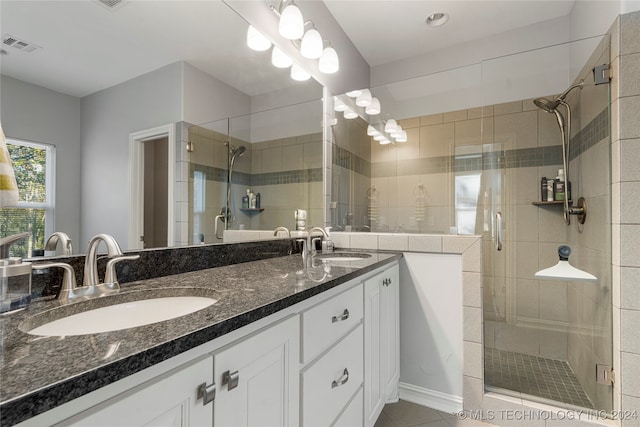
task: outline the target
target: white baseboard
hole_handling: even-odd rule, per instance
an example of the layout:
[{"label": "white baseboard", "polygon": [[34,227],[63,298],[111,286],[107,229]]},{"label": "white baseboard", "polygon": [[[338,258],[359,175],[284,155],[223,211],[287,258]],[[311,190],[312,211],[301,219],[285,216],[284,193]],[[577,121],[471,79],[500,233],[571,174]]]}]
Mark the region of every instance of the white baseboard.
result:
[{"label": "white baseboard", "polygon": [[457,413],[463,409],[463,404],[462,397],[448,394],[433,390],[405,383],[400,383],[399,388],[399,393],[400,399],[404,400],[444,412],[451,413]]}]

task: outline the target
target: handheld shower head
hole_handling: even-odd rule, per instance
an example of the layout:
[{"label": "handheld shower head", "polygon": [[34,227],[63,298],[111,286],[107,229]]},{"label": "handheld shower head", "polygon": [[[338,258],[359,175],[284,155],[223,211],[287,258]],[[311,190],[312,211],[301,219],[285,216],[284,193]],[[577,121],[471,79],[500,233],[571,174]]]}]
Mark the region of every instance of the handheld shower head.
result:
[{"label": "handheld shower head", "polygon": [[232,158],[238,157],[242,155],[246,151],[246,147],[244,146],[240,146],[236,147],[232,147],[230,151],[230,154]]},{"label": "handheld shower head", "polygon": [[556,109],[559,104],[559,100],[550,100],[546,98],[538,98],[533,101],[536,106],[546,111],[547,112],[551,113]]}]

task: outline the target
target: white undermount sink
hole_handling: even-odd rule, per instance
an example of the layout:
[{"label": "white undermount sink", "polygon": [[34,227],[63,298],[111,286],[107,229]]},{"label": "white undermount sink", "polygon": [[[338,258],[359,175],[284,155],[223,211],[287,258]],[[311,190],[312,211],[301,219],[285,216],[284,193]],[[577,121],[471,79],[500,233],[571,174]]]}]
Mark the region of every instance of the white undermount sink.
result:
[{"label": "white undermount sink", "polygon": [[100,333],[120,330],[147,325],[154,323],[177,318],[198,311],[216,303],[217,299],[201,296],[174,296],[157,298],[144,299],[116,304],[81,312],[58,319],[26,331],[28,334],[42,336],[70,336]]}]

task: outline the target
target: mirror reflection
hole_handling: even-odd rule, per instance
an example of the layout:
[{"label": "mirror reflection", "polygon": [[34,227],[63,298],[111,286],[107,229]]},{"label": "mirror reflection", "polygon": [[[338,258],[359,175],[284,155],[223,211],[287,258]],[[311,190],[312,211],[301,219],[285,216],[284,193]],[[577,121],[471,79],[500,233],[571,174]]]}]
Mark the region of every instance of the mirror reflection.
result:
[{"label": "mirror reflection", "polygon": [[[219,236],[225,228],[271,228],[293,220],[293,209],[306,208],[315,223],[321,224],[322,201],[312,205],[310,197],[321,190],[321,105],[322,87],[315,81],[293,81],[288,70],[272,67],[269,52],[255,52],[246,46],[247,23],[223,2],[125,2],[111,10],[99,2],[49,1],[4,1],[0,3],[2,34],[10,36],[24,49],[4,46],[1,65],[1,120],[5,134],[17,151],[31,147],[46,154],[37,181],[43,190],[24,195],[18,208],[21,217],[3,210],[0,232],[3,236],[30,229],[33,238],[14,248],[22,257],[42,253],[47,235],[63,230],[72,239],[74,253],[83,253],[91,236],[100,233],[112,234],[124,249],[221,242],[215,235],[216,222]],[[242,209],[242,197],[248,189],[261,195],[261,211]],[[39,216],[24,223],[35,207]],[[45,255],[62,254],[59,244],[56,252],[46,250]],[[232,183],[227,197],[227,179]]]}]

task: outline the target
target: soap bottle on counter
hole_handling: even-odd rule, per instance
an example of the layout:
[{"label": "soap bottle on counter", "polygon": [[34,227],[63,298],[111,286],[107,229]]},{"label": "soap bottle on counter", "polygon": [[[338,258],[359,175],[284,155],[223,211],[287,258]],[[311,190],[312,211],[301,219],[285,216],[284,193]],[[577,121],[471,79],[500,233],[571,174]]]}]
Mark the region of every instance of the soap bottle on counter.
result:
[{"label": "soap bottle on counter", "polygon": [[0,238],[0,313],[4,313],[25,308],[29,303],[31,299],[31,288],[32,266],[31,262],[23,262],[22,258],[9,256],[9,250],[12,245],[20,240],[29,236],[29,232],[28,232]]}]

